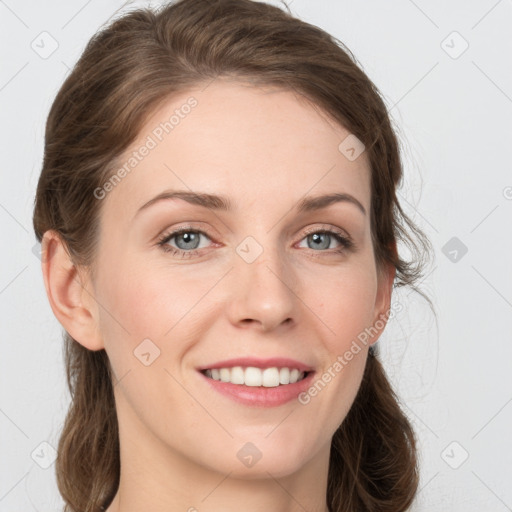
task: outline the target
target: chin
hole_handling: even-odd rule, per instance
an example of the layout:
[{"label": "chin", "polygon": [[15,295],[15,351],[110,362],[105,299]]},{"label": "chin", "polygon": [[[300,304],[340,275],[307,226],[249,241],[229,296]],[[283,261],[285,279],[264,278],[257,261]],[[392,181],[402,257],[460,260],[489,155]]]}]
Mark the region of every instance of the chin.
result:
[{"label": "chin", "polygon": [[318,450],[312,445],[305,443],[304,439],[294,438],[290,436],[278,436],[275,432],[266,438],[267,432],[259,437],[252,436],[252,441],[232,440],[230,449],[223,449],[209,464],[212,469],[224,474],[230,473],[230,477],[249,480],[269,478],[269,474],[276,478],[281,478],[294,474],[303,468],[306,463],[314,457]]},{"label": "chin", "polygon": [[233,466],[232,460],[227,463],[225,468],[221,468],[226,470],[225,475],[228,471],[231,478],[243,480],[259,480],[268,479],[270,476],[276,478],[283,478],[297,473],[304,465],[306,461],[293,457],[279,458],[272,457],[265,457],[266,460],[261,459],[251,467],[247,467],[237,461]]}]

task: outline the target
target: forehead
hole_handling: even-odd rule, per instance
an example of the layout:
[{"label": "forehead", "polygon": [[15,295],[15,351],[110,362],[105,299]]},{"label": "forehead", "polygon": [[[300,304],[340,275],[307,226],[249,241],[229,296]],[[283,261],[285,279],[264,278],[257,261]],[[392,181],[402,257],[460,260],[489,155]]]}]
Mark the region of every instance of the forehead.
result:
[{"label": "forehead", "polygon": [[105,210],[125,213],[119,217],[131,219],[140,206],[165,190],[174,189],[206,192],[228,196],[232,199],[234,209],[257,205],[260,212],[275,210],[279,205],[287,209],[306,195],[316,195],[335,192],[354,195],[370,211],[369,169],[365,152],[351,161],[340,148],[351,134],[342,126],[331,120],[294,91],[217,79],[211,83],[174,96],[166,101],[147,119],[136,140],[121,157],[114,171],[123,168],[122,178],[109,194]]}]

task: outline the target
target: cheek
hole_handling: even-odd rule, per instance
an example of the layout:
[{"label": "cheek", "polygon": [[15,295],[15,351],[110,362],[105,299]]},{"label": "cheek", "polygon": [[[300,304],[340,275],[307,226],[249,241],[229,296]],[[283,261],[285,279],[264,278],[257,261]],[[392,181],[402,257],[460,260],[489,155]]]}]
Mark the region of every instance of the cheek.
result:
[{"label": "cheek", "polygon": [[323,298],[318,294],[314,297],[310,295],[311,300],[320,305],[319,317],[327,328],[323,341],[325,353],[322,368],[315,377],[311,386],[299,400],[304,405],[311,406],[317,416],[326,418],[326,427],[333,432],[345,417],[353,403],[361,382],[367,357],[368,346],[367,341],[368,328],[372,325],[377,287],[376,274],[371,265],[361,263],[339,272],[336,278],[329,281]]},{"label": "cheek", "polygon": [[377,287],[376,273],[371,265],[361,265],[352,265],[344,271],[340,271],[336,278],[328,280],[322,296],[318,295],[313,299],[320,305],[320,317],[328,328],[330,335],[326,339],[329,345],[327,349],[332,356],[345,350],[373,321]]},{"label": "cheek", "polygon": [[[365,337],[373,318],[375,295],[374,281],[371,277],[371,271],[341,279],[341,284],[330,285],[330,294],[323,302],[320,316],[324,324],[328,326],[327,334],[323,339],[323,349],[326,355],[322,362],[322,367],[314,377],[310,387],[298,397],[299,401],[309,412],[309,417],[322,418],[322,430],[331,437],[343,421],[353,404],[361,384],[368,353],[368,346]],[[311,426],[311,435],[318,434],[316,426]]]},{"label": "cheek", "polygon": [[170,342],[173,348],[173,358],[178,358],[192,340],[199,326],[199,319],[196,313],[201,307],[200,301],[215,284],[218,279],[216,273],[200,276],[184,269],[175,268],[171,272],[159,264],[151,265],[143,257],[114,257],[115,264],[108,266],[108,275],[99,276],[98,301],[102,306],[100,310],[100,328],[109,355],[125,353],[125,357],[133,357],[132,352],[145,340],[149,339],[163,352]]},{"label": "cheek", "polygon": [[161,348],[159,341],[163,327],[162,322],[164,318],[168,330],[172,325],[173,319],[170,315],[170,310],[168,298],[161,295],[161,291],[155,285],[155,279],[151,278],[150,269],[147,265],[134,265],[133,261],[129,256],[111,252],[106,251],[99,260],[101,264],[98,274],[96,291],[98,302],[101,306],[99,310],[99,329],[103,337],[105,347],[116,373],[122,372],[123,374],[137,362],[134,357],[134,352],[143,342],[147,344],[149,339],[154,345],[152,352],[154,357]]}]

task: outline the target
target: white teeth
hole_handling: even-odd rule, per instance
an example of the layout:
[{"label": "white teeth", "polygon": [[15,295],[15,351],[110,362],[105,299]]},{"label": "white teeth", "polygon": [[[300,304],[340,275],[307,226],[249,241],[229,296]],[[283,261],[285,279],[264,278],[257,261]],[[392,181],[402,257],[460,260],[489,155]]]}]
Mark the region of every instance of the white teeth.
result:
[{"label": "white teeth", "polygon": [[245,367],[238,366],[230,368],[209,369],[204,372],[206,376],[218,381],[227,382],[234,384],[243,385],[251,387],[276,387],[280,385],[292,384],[302,380],[305,376],[305,372],[302,372],[295,368],[280,368],[274,367],[263,369],[252,367]]},{"label": "white teeth", "polygon": [[262,385],[262,372],[259,368],[251,367],[246,367],[244,374],[244,385],[254,387]]},{"label": "white teeth", "polygon": [[244,385],[245,381],[245,373],[243,368],[239,366],[231,368],[231,377],[230,382],[234,384]]},{"label": "white teeth", "polygon": [[280,384],[289,384],[290,382],[290,372],[289,368],[281,368],[279,374],[279,380]]},{"label": "white teeth", "polygon": [[263,370],[262,375],[262,385],[265,387],[274,387],[279,386],[279,370],[276,368],[269,368]]}]

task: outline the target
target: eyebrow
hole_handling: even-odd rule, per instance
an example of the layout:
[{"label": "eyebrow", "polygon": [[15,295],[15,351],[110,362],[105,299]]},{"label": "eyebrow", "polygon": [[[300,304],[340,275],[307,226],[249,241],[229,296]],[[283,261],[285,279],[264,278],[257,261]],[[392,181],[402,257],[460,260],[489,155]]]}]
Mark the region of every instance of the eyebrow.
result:
[{"label": "eyebrow", "polygon": [[[223,211],[233,211],[233,204],[228,197],[208,193],[188,191],[173,190],[169,190],[161,193],[151,199],[137,210],[136,216],[142,211],[147,209],[156,203],[166,200],[181,199],[191,204],[201,206],[209,209]],[[353,196],[346,193],[333,193],[324,195],[311,197],[307,197],[299,201],[295,208],[298,213],[310,212],[322,209],[336,203],[344,202],[355,205],[365,216],[366,211],[362,203]]]}]

